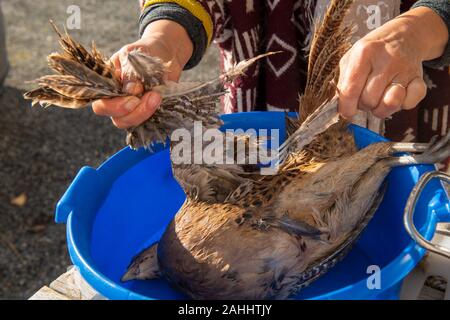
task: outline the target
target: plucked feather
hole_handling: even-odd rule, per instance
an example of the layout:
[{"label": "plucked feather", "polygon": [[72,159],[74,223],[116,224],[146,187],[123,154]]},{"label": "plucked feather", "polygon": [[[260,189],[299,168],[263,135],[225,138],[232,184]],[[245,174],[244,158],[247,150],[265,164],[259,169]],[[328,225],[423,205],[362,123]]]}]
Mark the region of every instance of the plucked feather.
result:
[{"label": "plucked feather", "polygon": [[79,109],[87,105],[91,101],[89,100],[77,99],[73,99],[60,94],[54,90],[50,88],[44,86],[26,93],[26,99],[32,100],[32,104],[33,106],[39,103],[44,107],[47,107],[51,105],[63,105],[67,108],[72,109]]},{"label": "plucked feather", "polygon": [[[156,90],[161,92],[163,99],[159,108],[153,116],[139,126],[128,129],[127,142],[132,148],[147,147],[151,148],[154,143],[165,143],[172,132],[176,129],[185,127],[190,129],[195,121],[200,121],[208,128],[218,128],[222,123],[219,118],[220,110],[218,104],[219,97],[225,93],[223,84],[232,81],[237,77],[243,74],[247,68],[258,60],[273,53],[258,56],[249,60],[241,62],[227,72],[212,80],[204,83],[177,84],[173,82],[165,83],[164,76],[168,68],[160,59],[149,56],[137,50],[128,53],[127,58],[122,67],[122,73],[128,78],[143,81],[145,91]],[[66,33],[62,34],[53,22],[51,22],[59,38],[59,42],[63,52],[50,54],[48,58],[49,66],[58,74],[45,76],[34,81],[40,87],[24,94],[24,98],[32,100],[33,105],[39,102],[44,106],[53,105],[68,108],[83,108],[98,99],[118,97],[128,95],[122,90],[123,85],[116,75],[114,67],[111,62],[106,61],[93,42],[91,53]]]},{"label": "plucked feather", "polygon": [[164,74],[166,73],[167,69],[162,60],[158,58],[149,56],[138,50],[134,50],[128,54],[125,62],[122,66],[122,73],[125,78],[133,80],[142,82],[144,85],[144,91],[148,91],[152,90],[156,86],[164,85]]},{"label": "plucked feather", "polygon": [[75,99],[89,101],[110,97],[113,94],[115,94],[114,89],[105,82],[101,81],[92,81],[92,78],[87,77],[84,81],[78,77],[70,75],[49,75],[37,79],[36,82],[39,86],[49,88],[62,95]]},{"label": "plucked feather", "polygon": [[50,22],[53,28],[59,37],[59,41],[60,45],[64,52],[63,55],[67,58],[72,59],[77,62],[83,65],[97,73],[102,76],[112,79],[114,79],[114,68],[111,63],[107,61],[102,54],[98,51],[94,42],[92,42],[92,52],[90,53],[80,44],[72,39],[65,30],[65,34],[62,34],[57,27],[55,23],[51,20]]}]

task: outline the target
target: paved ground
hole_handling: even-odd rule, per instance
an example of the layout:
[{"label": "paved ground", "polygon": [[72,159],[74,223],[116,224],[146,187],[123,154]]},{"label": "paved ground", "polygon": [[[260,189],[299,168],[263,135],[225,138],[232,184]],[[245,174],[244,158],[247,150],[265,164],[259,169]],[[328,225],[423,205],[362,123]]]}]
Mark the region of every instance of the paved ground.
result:
[{"label": "paved ground", "polygon": [[[92,39],[107,56],[137,37],[137,1],[111,0],[107,1],[93,0],[50,0],[44,1],[2,0],[2,7],[6,22],[11,69],[4,92],[0,96],[0,299],[24,299],[65,271],[69,263],[65,241],[65,226],[53,223],[53,214],[56,203],[80,168],[85,165],[97,166],[124,146],[124,134],[112,126],[109,120],[94,116],[90,110],[78,111],[32,108],[22,98],[22,93],[30,86],[24,82],[33,79],[48,72],[45,56],[57,48],[56,39],[48,22],[50,18],[61,26],[67,18],[66,8],[74,4],[80,7],[82,20],[81,29],[71,32],[75,37],[87,45]],[[186,78],[199,79],[212,77],[217,71],[217,53],[212,49],[200,66],[186,74]],[[18,206],[25,197],[23,206]]]}]

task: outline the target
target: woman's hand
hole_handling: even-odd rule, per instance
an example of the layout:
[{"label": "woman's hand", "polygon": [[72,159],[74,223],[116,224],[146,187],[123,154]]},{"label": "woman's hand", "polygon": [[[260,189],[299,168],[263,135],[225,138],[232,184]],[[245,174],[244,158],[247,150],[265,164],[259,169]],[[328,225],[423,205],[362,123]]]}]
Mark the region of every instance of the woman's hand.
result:
[{"label": "woman's hand", "polygon": [[400,110],[414,108],[426,95],[427,87],[423,79],[422,62],[440,57],[443,53],[448,40],[448,30],[440,16],[430,9],[424,7],[420,7],[409,11],[393,20],[376,29],[355,43],[342,59],[340,63],[340,75],[338,85],[339,93],[339,112],[346,118],[351,119],[356,113],[358,109],[372,112],[376,117],[385,118]]},{"label": "woman's hand", "polygon": [[125,78],[122,72],[122,67],[125,63],[129,52],[137,49],[151,56],[157,57],[168,64],[168,71],[166,75],[167,80],[178,81],[185,65],[191,57],[193,49],[192,43],[185,29],[180,25],[174,22],[167,20],[158,20],[148,25],[141,39],[131,44],[125,46],[112,56],[111,60],[116,69],[117,75],[122,81],[124,87],[123,89],[130,96],[98,100],[93,103],[93,111],[98,115],[111,117],[113,122],[116,127],[123,129],[139,125],[153,115],[161,102],[161,97],[159,93],[155,92],[143,92],[143,84],[129,79]]}]

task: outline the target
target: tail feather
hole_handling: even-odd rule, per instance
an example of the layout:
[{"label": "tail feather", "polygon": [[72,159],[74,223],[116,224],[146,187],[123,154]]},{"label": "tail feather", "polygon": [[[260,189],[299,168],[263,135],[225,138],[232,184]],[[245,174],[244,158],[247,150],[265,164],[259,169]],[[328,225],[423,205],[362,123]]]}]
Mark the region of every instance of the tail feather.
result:
[{"label": "tail feather", "polygon": [[313,36],[309,57],[308,68],[308,77],[311,77],[312,70],[314,65],[319,61],[318,57],[323,49],[327,47],[327,42],[335,37],[336,33],[341,27],[343,21],[347,12],[354,0],[332,0],[331,4],[328,7],[324,17],[320,26],[316,27],[315,30],[316,31]]},{"label": "tail feather", "polygon": [[338,69],[340,60],[345,53],[350,47],[350,40],[352,28],[343,26],[343,20],[353,0],[333,0],[328,8],[320,26],[316,27],[312,41],[309,55],[307,81],[304,93],[300,100],[299,120],[302,122],[319,107],[334,96],[336,89],[333,80],[337,79],[339,70]]},{"label": "tail feather", "polygon": [[312,69],[309,73],[307,88],[307,90],[316,93],[316,98],[322,101],[328,97],[330,93],[329,90],[335,91],[333,85],[329,83],[337,76],[339,62],[346,51],[350,48],[349,37],[352,33],[352,27],[344,27],[338,30],[337,30],[333,37],[326,42],[324,47],[320,52],[317,58],[317,62],[311,66]]},{"label": "tail feather", "polygon": [[[300,98],[299,116],[296,124],[291,121],[286,124],[290,130],[289,137],[284,144],[280,147],[277,161],[280,166],[289,154],[300,150],[314,140],[314,138],[340,120],[337,108],[336,81],[339,71],[339,63],[342,57],[350,47],[350,38],[352,34],[352,26],[343,26],[344,18],[353,0],[332,0],[320,25],[314,27],[315,31],[312,39],[308,64],[307,83],[303,94]],[[337,131],[346,126],[335,126]],[[296,132],[291,132],[296,128]]]}]

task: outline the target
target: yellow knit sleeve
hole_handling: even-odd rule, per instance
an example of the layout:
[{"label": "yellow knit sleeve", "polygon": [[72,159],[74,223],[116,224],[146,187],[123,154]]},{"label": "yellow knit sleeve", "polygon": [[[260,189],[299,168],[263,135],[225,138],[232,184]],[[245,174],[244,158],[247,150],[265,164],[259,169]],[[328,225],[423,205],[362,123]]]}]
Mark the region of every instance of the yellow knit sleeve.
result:
[{"label": "yellow knit sleeve", "polygon": [[208,41],[208,44],[210,44],[212,40],[213,32],[213,25],[212,18],[202,5],[198,1],[192,0],[147,0],[144,5],[144,9],[152,5],[162,3],[174,3],[187,10],[198,19],[201,21],[206,32]]}]

